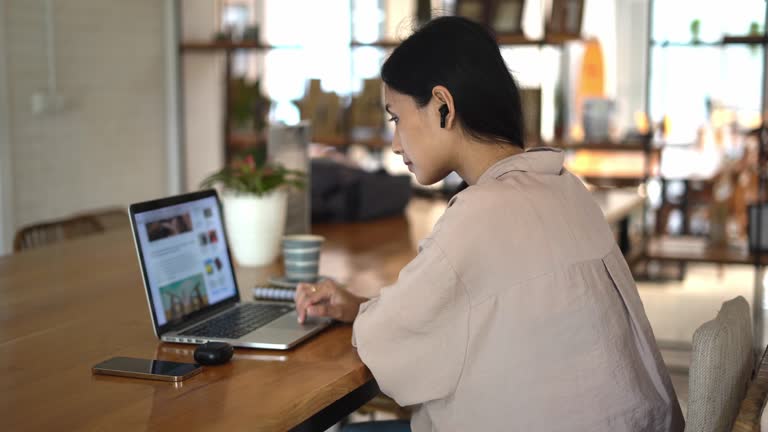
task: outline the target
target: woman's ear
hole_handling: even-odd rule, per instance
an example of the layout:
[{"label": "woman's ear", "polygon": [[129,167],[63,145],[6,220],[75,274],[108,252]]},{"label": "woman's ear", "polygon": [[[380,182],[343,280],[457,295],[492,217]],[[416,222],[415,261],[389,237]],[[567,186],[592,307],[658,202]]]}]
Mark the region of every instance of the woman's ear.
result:
[{"label": "woman's ear", "polygon": [[449,129],[453,128],[456,120],[454,100],[449,90],[445,86],[438,85],[433,88],[432,93],[432,98],[430,102],[430,109],[434,109],[438,115],[441,128]]}]

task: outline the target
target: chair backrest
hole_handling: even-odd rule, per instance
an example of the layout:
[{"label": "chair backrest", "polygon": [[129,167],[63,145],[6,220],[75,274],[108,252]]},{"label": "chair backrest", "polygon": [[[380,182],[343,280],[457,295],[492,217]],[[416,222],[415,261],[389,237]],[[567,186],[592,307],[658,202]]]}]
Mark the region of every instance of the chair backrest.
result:
[{"label": "chair backrest", "polygon": [[24,227],[17,231],[14,240],[14,252],[19,252],[25,250],[48,245],[65,240],[92,234],[104,232],[103,226],[92,216],[77,216],[65,219],[40,223]]},{"label": "chair backrest", "polygon": [[106,231],[113,229],[126,228],[130,226],[129,216],[126,208],[122,207],[107,207],[105,208],[97,209],[75,214],[74,216],[89,216],[94,218],[102,227]]},{"label": "chair backrest", "polygon": [[768,396],[768,359],[766,355],[768,347],[764,352],[756,373],[750,384],[745,398],[741,402],[738,414],[733,426],[732,432],[758,432],[762,430],[768,431],[768,416],[764,410],[767,394]]},{"label": "chair backrest", "polygon": [[723,304],[715,319],[702,324],[694,333],[691,362],[689,373],[689,397],[686,426],[685,431],[708,432],[720,432],[730,430],[738,413],[740,403],[746,392],[753,369],[754,357],[752,346],[752,333],[749,304],[743,297],[739,296]]}]

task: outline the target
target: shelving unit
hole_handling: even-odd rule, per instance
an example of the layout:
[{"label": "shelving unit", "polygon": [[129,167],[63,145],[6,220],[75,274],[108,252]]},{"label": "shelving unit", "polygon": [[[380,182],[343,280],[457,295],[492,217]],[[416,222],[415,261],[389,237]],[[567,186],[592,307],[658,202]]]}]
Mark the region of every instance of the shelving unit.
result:
[{"label": "shelving unit", "polygon": [[[260,145],[264,142],[264,138],[259,136],[234,133],[230,130],[229,105],[230,93],[229,89],[232,76],[232,61],[235,54],[240,51],[266,52],[278,49],[300,49],[300,46],[278,45],[273,45],[259,41],[243,41],[239,42],[225,41],[208,41],[192,40],[182,42],[179,46],[179,55],[222,55],[225,66],[223,81],[224,95],[224,104],[222,142],[226,149],[225,156],[228,161],[232,153],[238,149]],[[579,35],[565,34],[549,34],[540,39],[533,40],[517,34],[507,34],[498,36],[499,44],[504,47],[519,46],[557,46],[568,42],[581,40]],[[354,143],[361,144],[372,149],[380,149],[389,145],[390,140],[383,136],[375,136],[369,139],[354,139],[348,134],[336,136],[314,136],[312,141],[336,147],[346,147]],[[390,39],[385,39],[367,43],[354,40],[349,43],[350,50],[362,47],[373,47],[388,50],[393,49],[399,45],[401,41]]]},{"label": "shelving unit", "polygon": [[624,152],[641,152],[643,156],[643,168],[639,171],[610,173],[592,172],[574,172],[588,182],[597,186],[620,187],[637,186],[646,182],[651,177],[653,164],[659,160],[664,143],[654,143],[650,134],[636,139],[628,139],[621,141],[593,141],[579,142],[557,141],[546,143],[546,145],[570,151]]},{"label": "shelving unit", "polygon": [[768,43],[768,36],[758,35],[744,35],[742,36],[724,36],[720,41],[675,41],[663,40],[659,41],[655,40],[651,40],[650,43],[652,46],[671,47],[669,46],[688,47],[717,47],[727,45],[758,45]]},{"label": "shelving unit", "polygon": [[[689,195],[693,185],[703,185],[704,188],[711,187],[722,175],[727,174],[732,165],[724,164],[718,171],[706,178],[701,177],[661,179],[662,185],[662,207],[657,214],[657,226],[655,231],[661,231],[668,211],[673,210],[683,211],[683,218],[682,235],[690,235],[690,229],[688,213],[692,205]],[[649,60],[652,48],[693,49],[717,49],[735,45],[755,45],[767,39],[763,36],[745,35],[747,36],[724,36],[718,40],[711,40],[705,41],[701,40],[691,41],[669,40],[649,40]],[[667,181],[677,181],[683,183],[684,190],[682,202],[678,203],[667,202],[665,196]],[[673,261],[675,247],[658,249],[664,252],[663,260]],[[688,261],[686,254],[682,254],[679,261],[684,263]],[[661,245],[669,244],[669,241],[657,242]],[[650,106],[650,96],[648,95],[646,100]]]},{"label": "shelving unit", "polygon": [[[570,42],[579,42],[584,40],[580,34],[562,33],[547,32],[543,37],[535,39],[528,38],[524,33],[501,33],[496,36],[500,48],[523,47],[540,47],[549,46],[558,47]],[[396,48],[402,41],[389,38],[382,39],[369,42],[363,42],[353,39],[350,44],[351,48],[369,47],[378,48],[384,50],[390,50]],[[353,38],[355,37],[354,23],[350,22]]]},{"label": "shelving unit", "polygon": [[[562,34],[547,34],[543,39],[530,39],[522,34],[506,34],[497,36],[498,45],[505,46],[531,46],[560,45],[568,42],[579,41],[583,40],[580,35]],[[351,47],[364,47],[362,46],[385,48],[396,48],[400,43],[400,41],[392,40],[382,40],[368,43],[356,41],[351,42]]]},{"label": "shelving unit", "polygon": [[381,41],[376,41],[368,43],[361,42],[357,41],[353,41],[349,44],[352,48],[361,47],[372,47],[392,49],[400,45],[400,41],[394,40],[379,40]]},{"label": "shelving unit", "polygon": [[181,52],[192,52],[201,51],[206,52],[215,51],[232,52],[238,50],[258,50],[287,49],[295,49],[300,47],[294,46],[280,46],[265,44],[258,42],[240,42],[218,41],[209,42],[205,41],[189,41],[181,43],[179,48]]},{"label": "shelving unit", "polygon": [[689,262],[723,264],[743,264],[748,265],[753,264],[757,261],[763,265],[768,265],[768,255],[750,253],[746,244],[723,246],[714,246],[708,243],[706,238],[691,236],[663,236],[659,237],[652,237],[647,244],[645,258],[663,262]]},{"label": "shelving unit", "polygon": [[267,51],[275,49],[298,49],[298,46],[277,46],[254,41],[243,41],[239,42],[225,41],[184,41],[179,46],[180,55],[189,54],[214,54],[219,53],[224,55],[225,70],[223,79],[224,95],[223,107],[224,105],[223,121],[222,142],[225,148],[225,160],[230,160],[233,150],[256,147],[264,145],[265,141],[264,137],[251,134],[234,133],[230,128],[229,108],[230,84],[232,77],[232,57],[235,52],[243,50],[256,51]]},{"label": "shelving unit", "polygon": [[[764,298],[762,274],[764,266],[768,265],[768,256],[759,249],[750,251],[746,240],[743,244],[720,246],[710,244],[706,237],[674,236],[652,236],[648,242],[644,258],[661,262],[677,262],[681,267],[681,275],[684,271],[685,264],[690,262],[720,264],[750,264],[754,266],[754,287],[753,312],[755,343],[763,349],[763,310]],[[695,48],[709,49],[726,48],[737,45],[762,47],[761,53],[763,70],[759,82],[754,83],[756,87],[761,85],[760,114],[764,112],[768,103],[768,93],[766,87],[766,73],[768,73],[768,55],[765,50],[768,46],[768,34],[760,35],[725,35],[718,41],[693,41],[689,42],[649,40],[648,51],[648,78],[650,83],[652,51],[655,48]],[[757,198],[760,203],[766,190],[766,141],[765,122],[757,131],[758,138],[757,173]],[[758,206],[756,230],[759,238],[762,230],[766,229],[762,224],[761,210],[763,206]],[[649,3],[649,29],[653,29],[653,15],[654,1]],[[768,24],[768,8],[765,8],[765,14],[761,19],[764,30]],[[649,111],[651,102],[649,85],[646,101]],[[725,171],[733,167],[726,166],[721,169]],[[649,31],[649,38],[654,37]]]},{"label": "shelving unit", "polygon": [[725,36],[723,39],[722,44],[734,44],[755,45],[768,44],[768,35],[748,35],[744,36]]},{"label": "shelving unit", "polygon": [[663,148],[665,144],[655,144],[648,140],[634,140],[630,141],[594,141],[578,142],[554,141],[546,143],[546,145],[567,150],[594,150],[617,151],[640,151],[652,153],[659,153]]}]

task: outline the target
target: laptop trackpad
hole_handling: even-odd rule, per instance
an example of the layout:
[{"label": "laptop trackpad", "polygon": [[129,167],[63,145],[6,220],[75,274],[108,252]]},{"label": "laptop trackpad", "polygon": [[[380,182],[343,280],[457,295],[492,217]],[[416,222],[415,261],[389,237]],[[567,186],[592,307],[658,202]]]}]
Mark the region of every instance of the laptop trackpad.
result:
[{"label": "laptop trackpad", "polygon": [[304,324],[299,324],[297,321],[297,315],[295,311],[283,316],[272,322],[267,325],[267,328],[272,329],[297,330],[302,331],[310,330],[321,325],[325,324],[327,320],[315,318],[307,318]]}]

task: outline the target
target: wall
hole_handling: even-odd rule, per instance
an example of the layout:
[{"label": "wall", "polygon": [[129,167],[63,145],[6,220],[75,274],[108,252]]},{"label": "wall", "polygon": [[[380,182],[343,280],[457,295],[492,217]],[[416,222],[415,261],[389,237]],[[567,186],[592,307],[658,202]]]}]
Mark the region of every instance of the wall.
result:
[{"label": "wall", "polygon": [[165,65],[166,151],[167,159],[166,176],[169,195],[183,193],[186,174],[184,164],[184,152],[182,139],[181,116],[181,104],[180,59],[178,52],[180,41],[180,0],[164,0],[164,35]]},{"label": "wall", "polygon": [[[199,188],[200,181],[208,175],[221,168],[224,160],[224,149],[222,141],[223,123],[224,54],[206,51],[204,52],[187,52],[182,55],[182,83],[183,105],[186,190],[195,190]],[[210,1],[182,2],[181,13],[181,41],[208,41],[215,32],[217,12],[216,2]]]},{"label": "wall", "polygon": [[2,29],[6,28],[5,23],[5,0],[0,0],[0,255],[10,250],[13,233],[12,200],[13,202],[12,191],[11,154],[8,113],[8,90],[6,74],[7,67],[5,33]]},{"label": "wall", "polygon": [[616,2],[616,16],[617,38],[617,99],[624,105],[621,110],[620,126],[625,129],[634,126],[634,111],[646,112],[646,102],[647,80],[646,76],[648,58],[647,47],[649,38],[648,31],[648,14],[649,0],[625,0]]},{"label": "wall", "polygon": [[49,84],[46,38],[45,0],[5,0],[6,24],[3,28],[7,50],[7,70],[12,174],[14,186],[13,210],[14,226],[62,216],[85,209],[126,204],[135,201],[164,195],[168,193],[167,157],[166,44],[166,3],[153,0],[80,0],[52,1],[57,90],[64,98],[63,106],[59,111],[36,115],[32,112],[31,101],[34,94],[45,94]]}]

